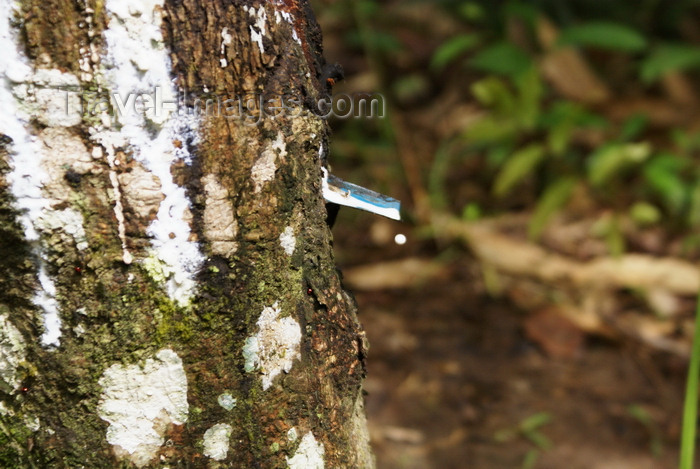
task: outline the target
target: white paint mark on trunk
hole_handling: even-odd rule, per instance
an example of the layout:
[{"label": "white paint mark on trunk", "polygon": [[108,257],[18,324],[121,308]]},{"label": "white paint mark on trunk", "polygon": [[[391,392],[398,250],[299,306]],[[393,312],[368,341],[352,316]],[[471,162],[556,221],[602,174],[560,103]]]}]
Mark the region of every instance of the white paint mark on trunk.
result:
[{"label": "white paint mark on trunk", "polygon": [[110,424],[107,430],[106,438],[118,456],[130,459],[132,463],[140,467],[149,463],[157,454],[164,441],[164,434],[170,424],[183,425],[188,419],[187,380],[182,361],[173,350],[165,349],[157,353],[154,359],[147,359],[143,366],[115,364],[105,370],[99,382],[103,389],[98,409],[99,416]]},{"label": "white paint mark on trunk", "polygon": [[243,350],[243,354],[245,361],[245,372],[260,370],[262,374],[262,384],[263,390],[267,390],[271,385],[275,377],[283,372],[287,373],[291,370],[294,360],[300,357],[301,329],[299,323],[292,317],[279,317],[281,312],[278,301],[271,307],[264,308],[257,322],[258,333],[247,338]]},{"label": "white paint mark on trunk", "polygon": [[233,430],[231,426],[227,424],[216,424],[207,430],[204,435],[203,440],[204,454],[210,458],[218,461],[226,459],[229,445],[229,440]]},{"label": "white paint mark on trunk", "polygon": [[287,462],[289,469],[324,469],[324,458],[325,450],[323,444],[317,442],[313,434],[309,431],[302,439],[293,457],[291,458],[287,458]]},{"label": "white paint mark on trunk", "polygon": [[[196,243],[189,241],[191,233],[189,224],[186,220],[190,205],[184,188],[175,183],[171,174],[171,166],[180,159],[190,162],[187,143],[197,144],[196,120],[186,113],[175,114],[176,91],[171,78],[171,66],[160,28],[162,0],[143,2],[139,0],[107,0],[105,7],[111,18],[103,35],[108,49],[103,61],[106,68],[104,74],[114,98],[120,127],[118,134],[125,139],[134,157],[159,179],[164,197],[157,214],[147,231],[152,238],[153,256],[165,265],[168,275],[165,283],[169,296],[180,305],[187,305],[196,290],[195,276],[204,260]],[[140,110],[134,105],[137,96],[147,96],[153,99],[144,99]]]}]

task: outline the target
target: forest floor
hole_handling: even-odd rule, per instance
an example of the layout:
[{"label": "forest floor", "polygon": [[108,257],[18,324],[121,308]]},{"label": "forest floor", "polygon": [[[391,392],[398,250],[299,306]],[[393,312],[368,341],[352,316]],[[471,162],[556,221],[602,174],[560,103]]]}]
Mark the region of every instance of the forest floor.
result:
[{"label": "forest floor", "polygon": [[[485,292],[479,266],[469,253],[455,246],[435,246],[433,242],[410,239],[406,245],[398,246],[387,236],[377,236],[376,217],[343,209],[334,231],[336,256],[342,271],[352,272],[356,265],[392,265],[386,262],[409,257],[440,258],[445,268],[437,275],[389,289],[362,289],[354,291],[359,307],[359,317],[369,337],[370,351],[367,363],[366,400],[373,445],[379,469],[493,469],[531,467],[541,469],[664,469],[676,466],[687,361],[674,355],[655,351],[631,340],[612,341],[590,336],[571,336],[571,349],[552,353],[528,337],[528,321],[533,317],[506,300],[491,297]],[[401,230],[401,224],[391,224],[392,230]]]}]

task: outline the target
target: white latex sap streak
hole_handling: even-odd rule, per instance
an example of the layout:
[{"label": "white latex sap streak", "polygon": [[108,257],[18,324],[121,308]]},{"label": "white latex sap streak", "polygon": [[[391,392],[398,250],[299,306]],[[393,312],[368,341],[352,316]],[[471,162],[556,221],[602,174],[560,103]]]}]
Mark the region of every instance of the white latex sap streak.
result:
[{"label": "white latex sap streak", "polygon": [[[184,188],[175,183],[171,174],[171,165],[179,159],[189,159],[186,142],[196,140],[196,121],[190,116],[173,112],[176,93],[171,77],[171,64],[162,39],[160,8],[163,1],[109,0],[105,4],[110,20],[104,34],[107,50],[103,62],[106,67],[105,74],[111,93],[123,106],[116,115],[120,126],[119,132],[127,141],[136,159],[159,178],[165,198],[161,204],[156,218],[148,228],[148,233],[152,238],[153,253],[163,265],[168,275],[166,285],[169,296],[180,304],[187,304],[196,287],[194,277],[203,260],[197,244],[189,241],[190,227],[184,217],[190,205]],[[142,112],[137,112],[130,100],[139,95],[160,95],[163,100]],[[173,143],[174,139],[184,143],[177,148]]]},{"label": "white latex sap streak", "polygon": [[32,74],[32,70],[26,58],[18,50],[16,34],[12,30],[10,22],[14,13],[13,2],[6,0],[0,0],[0,48],[3,52],[3,58],[0,62],[0,74],[2,78],[0,89],[0,132],[12,139],[12,144],[9,148],[11,172],[7,176],[11,191],[15,199],[15,206],[20,213],[19,220],[23,228],[26,239],[31,243],[33,252],[38,261],[40,289],[32,300],[43,312],[45,330],[41,339],[43,346],[60,346],[61,325],[55,294],[55,285],[46,270],[45,254],[41,246],[39,232],[36,225],[44,212],[50,209],[50,201],[42,195],[42,188],[48,176],[41,166],[41,147],[36,137],[32,136],[28,131],[29,117],[21,108],[12,92],[13,84],[27,81]]}]

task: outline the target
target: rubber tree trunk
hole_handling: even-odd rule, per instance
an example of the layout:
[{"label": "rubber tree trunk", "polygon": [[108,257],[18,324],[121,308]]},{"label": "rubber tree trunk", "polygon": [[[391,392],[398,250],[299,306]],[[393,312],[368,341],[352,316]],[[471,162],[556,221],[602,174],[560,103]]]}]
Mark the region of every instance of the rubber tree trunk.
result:
[{"label": "rubber tree trunk", "polygon": [[91,467],[372,468],[374,464],[369,447],[361,390],[366,346],[352,299],[343,291],[334,263],[321,188],[321,169],[328,144],[328,128],[312,104],[329,93],[318,27],[306,1],[139,0],[26,0],[19,6],[0,0],[0,45],[2,49],[0,103],[0,467]]}]

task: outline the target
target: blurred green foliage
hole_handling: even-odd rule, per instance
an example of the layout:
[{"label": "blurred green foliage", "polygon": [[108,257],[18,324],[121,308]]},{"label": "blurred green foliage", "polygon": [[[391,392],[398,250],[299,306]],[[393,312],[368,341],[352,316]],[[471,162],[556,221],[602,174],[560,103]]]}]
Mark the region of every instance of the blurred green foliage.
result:
[{"label": "blurred green foliage", "polygon": [[[466,128],[455,146],[464,157],[483,156],[490,179],[490,193],[497,199],[505,199],[529,187],[536,191],[529,231],[530,238],[537,239],[551,217],[565,206],[577,187],[583,187],[603,209],[612,209],[614,214],[600,223],[600,234],[606,238],[611,252],[621,252],[624,248],[619,222],[624,217],[642,227],[661,223],[672,229],[688,230],[700,226],[700,172],[696,164],[698,136],[681,128],[668,128],[664,137],[649,128],[649,115],[635,115],[621,122],[610,121],[596,106],[559,97],[545,82],[538,63],[543,52],[533,39],[528,50],[511,39],[508,31],[515,21],[524,26],[530,38],[537,36],[537,18],[554,19],[560,32],[555,47],[576,47],[596,67],[596,54],[614,58],[617,65],[625,68],[623,75],[640,89],[655,92],[652,87],[669,73],[689,71],[700,67],[700,47],[679,35],[680,23],[698,2],[533,2],[442,1],[443,7],[462,17],[466,32],[447,39],[434,51],[432,68],[477,71],[483,76],[471,84],[471,95],[487,112]],[[445,189],[438,180],[452,171],[445,155],[438,154],[433,165],[430,188],[435,200],[445,200]],[[590,149],[576,142],[573,137],[589,129],[596,129],[606,137],[596,148]],[[471,201],[463,211],[472,218],[475,212]],[[605,70],[597,69],[605,80]]]},{"label": "blurred green foliage", "polygon": [[[584,194],[594,202],[600,219],[595,232],[608,241],[609,250],[617,254],[626,248],[622,227],[631,223],[640,228],[661,227],[676,234],[688,234],[700,226],[700,134],[690,126],[659,126],[650,115],[638,114],[619,119],[598,105],[562,96],[555,91],[542,71],[542,59],[547,53],[539,36],[539,19],[548,18],[559,30],[553,48],[574,48],[614,94],[609,101],[614,103],[618,95],[656,97],[663,92],[663,81],[670,73],[681,72],[693,78],[700,67],[700,39],[693,35],[691,27],[700,21],[700,0],[661,1],[547,0],[447,0],[427,1],[336,0],[327,7],[344,27],[342,37],[346,46],[358,52],[376,81],[376,90],[387,96],[390,118],[382,122],[337,122],[333,148],[333,160],[345,159],[357,162],[359,183],[369,167],[372,176],[402,176],[399,165],[398,134],[392,112],[430,107],[430,101],[459,78],[469,98],[483,111],[466,125],[460,135],[442,136],[432,160],[422,163],[428,170],[424,178],[433,209],[457,211],[470,220],[514,209],[530,211],[529,237],[537,240],[553,216],[566,208],[576,194]],[[430,17],[396,15],[402,5],[427,5],[442,12],[451,22],[438,42],[419,29],[432,21]],[[457,175],[467,173],[462,167],[478,168],[477,178],[488,198],[455,197]],[[420,69],[414,46],[432,44],[432,51]],[[372,186],[382,189],[392,183],[388,178]],[[599,140],[580,137],[593,133]]]},{"label": "blurred green foliage", "polygon": [[566,28],[561,34],[558,41],[559,45],[582,46],[588,46],[597,47],[610,50],[616,50],[630,53],[643,51],[647,46],[647,42],[643,35],[642,35],[635,30],[625,25],[616,23],[592,21]]}]

